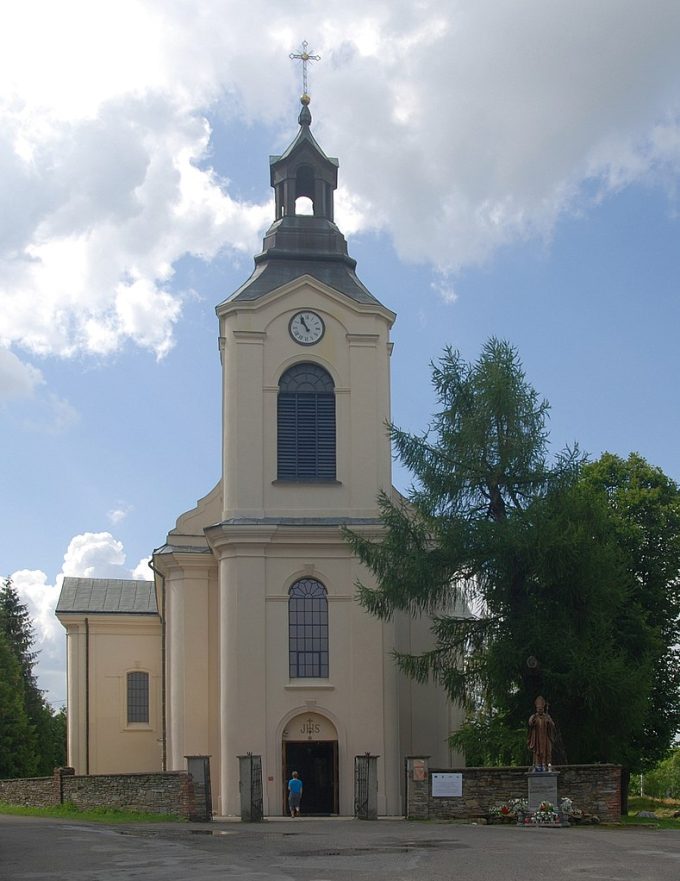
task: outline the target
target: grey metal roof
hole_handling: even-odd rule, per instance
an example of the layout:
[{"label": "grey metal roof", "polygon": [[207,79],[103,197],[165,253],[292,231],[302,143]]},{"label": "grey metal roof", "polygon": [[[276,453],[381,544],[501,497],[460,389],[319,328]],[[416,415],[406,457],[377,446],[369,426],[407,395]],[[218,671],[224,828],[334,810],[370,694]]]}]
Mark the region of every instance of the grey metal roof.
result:
[{"label": "grey metal roof", "polygon": [[151,614],[157,614],[156,598],[153,581],[71,577],[65,577],[55,612],[72,613],[79,612],[96,613]]},{"label": "grey metal roof", "polygon": [[237,300],[255,300],[272,291],[305,274],[309,275],[331,288],[344,294],[358,303],[379,305],[379,301],[370,293],[347,263],[339,261],[306,258],[298,255],[288,259],[271,260],[257,266],[250,277],[226,302]]},{"label": "grey metal roof", "polygon": [[282,160],[289,158],[298,147],[305,143],[309,144],[319,155],[324,161],[328,162],[337,167],[339,163],[337,158],[327,156],[316,140],[313,136],[308,125],[302,125],[297,135],[282,155],[270,155],[269,159],[270,165],[276,165]]},{"label": "grey metal roof", "polygon": [[235,301],[253,301],[304,275],[309,275],[336,291],[361,304],[375,306],[381,304],[358,278],[355,271],[356,261],[349,256],[346,239],[333,221],[332,197],[320,201],[319,212],[312,215],[297,215],[292,195],[297,194],[296,183],[301,161],[314,168],[314,187],[324,192],[336,190],[338,160],[325,154],[310,131],[311,115],[307,102],[303,100],[299,118],[300,129],[296,137],[282,155],[270,156],[270,179],[276,193],[276,218],[264,236],[262,252],[255,256],[255,268],[249,279],[230,296],[217,306],[218,314],[221,307]]},{"label": "grey metal roof", "polygon": [[195,554],[210,555],[213,553],[211,549],[203,545],[195,545],[173,544],[167,543],[154,550],[154,555],[168,554],[172,554],[176,553],[181,554]]}]

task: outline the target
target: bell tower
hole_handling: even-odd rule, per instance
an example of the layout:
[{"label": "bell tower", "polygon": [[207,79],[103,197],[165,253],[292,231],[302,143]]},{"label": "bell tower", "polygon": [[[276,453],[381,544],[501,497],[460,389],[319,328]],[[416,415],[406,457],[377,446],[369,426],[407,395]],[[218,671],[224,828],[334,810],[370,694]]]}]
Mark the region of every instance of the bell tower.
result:
[{"label": "bell tower", "polygon": [[[327,156],[312,135],[309,99],[305,94],[299,116],[299,133],[283,154],[270,157],[270,179],[275,195],[275,219],[266,234],[251,277],[230,297],[218,306],[223,375],[223,518],[287,516],[324,517],[377,517],[376,497],[391,486],[391,458],[385,423],[389,418],[389,332],[395,316],[374,297],[357,277],[355,260],[348,254],[347,242],[334,221],[334,192],[337,187],[338,161]],[[311,202],[312,213],[297,213],[303,196]]]}]

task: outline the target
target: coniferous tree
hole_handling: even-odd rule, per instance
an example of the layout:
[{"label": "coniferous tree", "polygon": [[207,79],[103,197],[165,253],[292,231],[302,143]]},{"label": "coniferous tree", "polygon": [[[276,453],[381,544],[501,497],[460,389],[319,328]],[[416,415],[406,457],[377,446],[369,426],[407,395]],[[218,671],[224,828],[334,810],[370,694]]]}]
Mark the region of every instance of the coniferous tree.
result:
[{"label": "coniferous tree", "polygon": [[[398,457],[411,469],[415,481],[407,500],[379,499],[385,534],[378,542],[348,531],[347,540],[376,577],[377,588],[358,585],[360,602],[372,613],[386,619],[398,610],[433,615],[434,649],[421,655],[396,655],[401,669],[421,682],[433,676],[467,709],[468,717],[457,744],[470,748],[473,763],[526,762],[526,721],[539,692],[551,701],[560,731],[558,761],[635,761],[635,739],[641,731],[651,689],[655,643],[659,635],[637,601],[635,580],[626,550],[619,541],[604,494],[580,481],[583,461],[575,450],[547,462],[547,405],[527,381],[514,348],[493,338],[473,365],[448,348],[432,372],[439,408],[426,435],[413,435],[390,426],[391,437]],[[463,600],[476,614],[463,610]]]},{"label": "coniferous tree", "polygon": [[24,731],[25,749],[20,752],[24,759],[15,766],[20,769],[16,776],[50,775],[55,766],[65,764],[65,740],[61,736],[62,722],[47,703],[39,686],[33,669],[37,655],[32,649],[34,642],[33,628],[27,606],[21,600],[10,579],[6,578],[0,590],[0,632],[4,635],[6,647],[15,659],[19,675],[17,695],[21,702],[24,714],[28,722],[28,728]]},{"label": "coniferous tree", "polygon": [[21,667],[9,644],[4,632],[0,627],[0,778],[31,776],[37,771],[37,754],[35,748],[34,734],[25,710]]}]

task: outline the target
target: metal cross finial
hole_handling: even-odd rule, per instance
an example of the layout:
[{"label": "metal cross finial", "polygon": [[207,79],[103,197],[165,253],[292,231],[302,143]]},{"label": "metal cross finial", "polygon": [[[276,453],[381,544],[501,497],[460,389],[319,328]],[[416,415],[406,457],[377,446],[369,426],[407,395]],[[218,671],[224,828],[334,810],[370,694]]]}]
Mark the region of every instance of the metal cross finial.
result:
[{"label": "metal cross finial", "polygon": [[292,60],[299,60],[302,62],[303,78],[303,97],[308,97],[307,64],[311,62],[320,60],[320,56],[312,54],[308,52],[308,43],[305,39],[302,43],[300,48],[297,53],[290,53],[288,57]]}]

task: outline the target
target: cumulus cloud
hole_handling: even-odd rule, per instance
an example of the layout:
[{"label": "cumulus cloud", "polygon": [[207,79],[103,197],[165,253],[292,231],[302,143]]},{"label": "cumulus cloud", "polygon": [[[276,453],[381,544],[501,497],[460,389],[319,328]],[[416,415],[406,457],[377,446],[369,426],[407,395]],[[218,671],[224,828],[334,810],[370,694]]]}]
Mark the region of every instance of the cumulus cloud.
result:
[{"label": "cumulus cloud", "polygon": [[137,580],[153,580],[152,572],[148,565],[152,557],[148,556],[141,559],[131,573],[130,578]]},{"label": "cumulus cloud", "polygon": [[121,568],[126,559],[122,543],[116,539],[108,532],[95,533],[87,532],[76,536],[72,539],[64,556],[62,574],[66,576],[97,577],[122,577]]},{"label": "cumulus cloud", "polygon": [[23,362],[12,352],[4,348],[0,348],[0,402],[15,398],[31,397],[37,387],[41,385],[44,381],[41,371],[30,364]]},{"label": "cumulus cloud", "polygon": [[469,3],[445,1],[417,5],[399,2],[366,11],[363,32],[350,17],[342,28],[334,27],[335,47],[327,47],[334,75],[317,74],[324,105],[333,108],[320,125],[344,161],[345,182],[381,209],[381,219],[403,257],[428,261],[447,271],[486,259],[500,246],[531,237],[548,237],[560,217],[637,180],[671,178],[680,165],[678,146],[680,98],[680,63],[675,36],[680,26],[680,6],[660,0],[648,6],[604,0],[595,4],[583,2],[502,4],[491,0]]},{"label": "cumulus cloud", "polygon": [[290,97],[299,89],[298,73],[287,57],[301,39],[289,22],[302,20],[312,48],[323,56],[312,72],[314,131],[325,148],[342,159],[338,220],[347,233],[380,228],[391,236],[401,258],[428,262],[444,273],[486,260],[499,248],[519,240],[548,238],[560,218],[639,180],[652,181],[673,191],[680,162],[680,57],[677,51],[680,7],[675,0],[652,0],[645,4],[618,0],[500,3],[496,0],[369,3],[347,0],[340,14],[320,0],[281,5],[268,0],[204,0],[198,8],[176,0],[52,3],[30,0],[14,7],[0,34],[0,285],[0,342],[44,355],[109,354],[129,340],[161,357],[169,351],[185,294],[175,288],[174,265],[187,253],[209,261],[226,249],[251,255],[271,214],[271,205],[245,202],[211,166],[215,145],[207,118],[218,117],[228,127],[260,121],[278,126],[282,147],[294,131]]},{"label": "cumulus cloud", "polygon": [[63,566],[53,583],[49,582],[47,574],[39,570],[18,569],[10,577],[22,601],[26,603],[33,623],[36,640],[34,648],[38,653],[36,671],[40,687],[46,691],[48,700],[57,706],[65,702],[65,632],[54,614],[64,576],[114,578],[152,580],[152,574],[147,564],[150,558],[141,559],[132,571],[125,568],[126,557],[123,544],[108,532],[85,532],[72,538],[64,555]]}]

